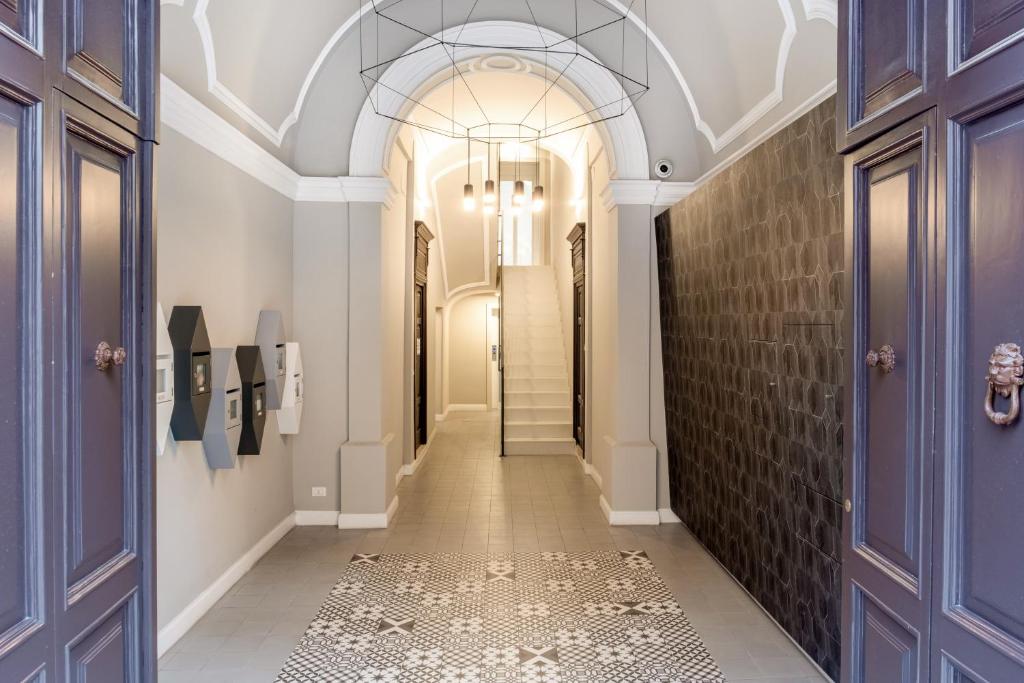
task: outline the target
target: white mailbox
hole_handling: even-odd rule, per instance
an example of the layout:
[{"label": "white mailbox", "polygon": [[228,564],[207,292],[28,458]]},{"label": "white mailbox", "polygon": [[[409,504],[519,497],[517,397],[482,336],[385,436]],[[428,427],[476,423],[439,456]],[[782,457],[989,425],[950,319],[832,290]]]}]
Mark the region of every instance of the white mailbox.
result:
[{"label": "white mailbox", "polygon": [[294,342],[288,342],[285,346],[285,380],[281,407],[278,413],[278,421],[280,434],[299,434],[304,396],[304,385],[302,361],[299,344]]},{"label": "white mailbox", "polygon": [[156,307],[156,319],[155,323],[156,339],[156,362],[155,385],[156,415],[156,438],[157,454],[162,455],[165,451],[170,432],[170,427],[174,404],[174,367],[173,348],[162,306],[158,303]]}]

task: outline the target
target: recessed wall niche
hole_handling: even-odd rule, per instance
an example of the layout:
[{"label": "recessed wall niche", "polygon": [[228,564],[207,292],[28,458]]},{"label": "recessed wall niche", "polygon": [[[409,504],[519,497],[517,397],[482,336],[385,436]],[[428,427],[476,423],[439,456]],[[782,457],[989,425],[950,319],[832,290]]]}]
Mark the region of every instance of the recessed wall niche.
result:
[{"label": "recessed wall niche", "polygon": [[174,379],[174,397],[171,427],[175,441],[202,441],[210,403],[211,381],[211,349],[203,312],[201,306],[175,306],[172,310],[168,330],[173,349]]},{"label": "recessed wall niche", "polygon": [[242,386],[242,421],[239,446],[237,451],[239,455],[256,455],[260,454],[267,410],[267,390],[260,346],[239,346],[236,351],[236,358]]},{"label": "recessed wall niche", "polygon": [[285,334],[282,315],[279,311],[271,310],[262,310],[260,314],[256,332],[255,343],[261,350],[266,385],[267,403],[267,408],[271,410],[277,410],[281,408],[287,371]]},{"label": "recessed wall niche", "polygon": [[169,436],[174,403],[174,350],[168,330],[168,324],[161,305],[157,302],[155,327],[156,335],[156,362],[155,385],[156,417],[156,433],[157,455],[163,455]]},{"label": "recessed wall niche", "polygon": [[213,469],[229,469],[235,467],[241,437],[243,407],[242,385],[234,348],[214,348],[212,352],[212,365],[213,371],[210,408],[203,437],[203,445],[209,467]]},{"label": "recessed wall niche", "polygon": [[281,408],[278,412],[278,422],[280,434],[299,434],[303,406],[304,390],[303,370],[299,343],[289,341],[286,345],[286,376]]}]

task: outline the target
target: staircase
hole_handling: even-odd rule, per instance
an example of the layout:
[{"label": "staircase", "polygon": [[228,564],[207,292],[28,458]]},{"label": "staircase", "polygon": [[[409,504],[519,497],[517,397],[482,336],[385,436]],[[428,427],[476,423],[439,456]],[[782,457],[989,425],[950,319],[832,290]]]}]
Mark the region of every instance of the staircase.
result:
[{"label": "staircase", "polygon": [[553,269],[548,266],[505,266],[503,270],[504,424],[505,455],[571,454],[575,452],[575,442],[573,438],[569,380],[562,329],[562,322]]}]

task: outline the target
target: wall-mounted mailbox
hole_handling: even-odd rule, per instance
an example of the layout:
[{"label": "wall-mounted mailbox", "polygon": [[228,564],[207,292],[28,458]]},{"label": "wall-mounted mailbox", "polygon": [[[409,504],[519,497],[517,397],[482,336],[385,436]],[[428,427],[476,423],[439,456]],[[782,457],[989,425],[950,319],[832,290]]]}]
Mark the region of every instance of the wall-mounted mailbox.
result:
[{"label": "wall-mounted mailbox", "polygon": [[303,406],[304,386],[302,362],[299,344],[294,342],[287,342],[286,347],[286,376],[281,408],[278,412],[278,421],[280,433],[285,434],[295,434],[299,433]]},{"label": "wall-mounted mailbox", "polygon": [[165,450],[169,435],[174,403],[174,350],[168,330],[168,325],[161,305],[158,303],[156,309],[155,331],[156,335],[156,363],[155,384],[156,416],[156,442],[158,455],[162,455]]},{"label": "wall-mounted mailbox", "polygon": [[272,310],[264,310],[260,312],[255,339],[255,344],[260,347],[265,376],[268,404],[268,409],[277,411],[281,408],[287,372],[285,332],[281,312]]},{"label": "wall-mounted mailbox", "polygon": [[169,334],[173,348],[173,359],[174,392],[171,428],[176,441],[202,441],[207,417],[209,411],[212,376],[211,371],[211,348],[202,309],[198,306],[174,306],[168,326]]},{"label": "wall-mounted mailbox", "polygon": [[260,346],[239,346],[236,351],[236,359],[242,387],[242,421],[240,439],[238,450],[238,455],[256,455],[260,453],[268,406],[266,381]]},{"label": "wall-mounted mailbox", "polygon": [[203,445],[209,467],[213,469],[229,469],[235,467],[242,430],[243,407],[242,385],[234,348],[214,348],[212,352],[212,366],[213,370],[210,409],[203,437]]}]

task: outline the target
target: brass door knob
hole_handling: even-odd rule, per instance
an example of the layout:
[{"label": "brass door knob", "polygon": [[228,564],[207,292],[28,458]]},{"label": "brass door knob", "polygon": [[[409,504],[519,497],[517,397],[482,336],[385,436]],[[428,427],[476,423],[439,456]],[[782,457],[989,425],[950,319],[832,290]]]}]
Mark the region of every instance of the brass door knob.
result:
[{"label": "brass door knob", "polygon": [[95,367],[100,371],[107,371],[112,365],[121,366],[126,362],[127,352],[123,347],[112,348],[107,341],[101,341],[97,346],[94,355]]},{"label": "brass door knob", "polygon": [[866,355],[866,364],[872,368],[878,367],[883,373],[888,374],[894,370],[896,365],[895,349],[890,345],[886,344],[881,347],[878,351],[870,350]]}]

